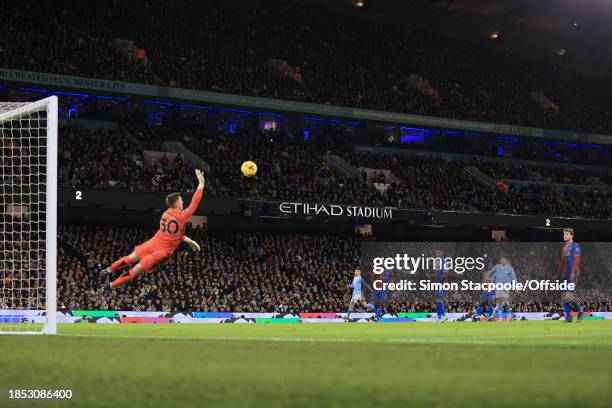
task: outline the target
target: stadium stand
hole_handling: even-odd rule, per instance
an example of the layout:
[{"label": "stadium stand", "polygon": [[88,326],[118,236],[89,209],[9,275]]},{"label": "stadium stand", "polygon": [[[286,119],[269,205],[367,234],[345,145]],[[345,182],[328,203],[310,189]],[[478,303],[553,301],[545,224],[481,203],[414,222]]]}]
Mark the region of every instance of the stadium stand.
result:
[{"label": "stadium stand", "polygon": [[[423,209],[454,210],[516,214],[536,214],[610,219],[612,206],[609,189],[588,185],[588,177],[596,177],[603,182],[610,183],[610,176],[604,172],[496,162],[468,159],[454,160],[423,155],[384,154],[355,152],[344,154],[344,159],[356,169],[373,168],[377,178],[348,176],[324,159],[326,145],[294,139],[277,132],[245,130],[235,135],[225,135],[219,132],[182,133],[170,130],[87,129],[78,127],[66,127],[61,131],[59,185],[86,188],[112,188],[135,191],[192,191],[194,187],[187,165],[179,155],[171,160],[162,152],[152,158],[146,157],[145,150],[162,150],[161,144],[167,137],[186,138],[188,147],[212,167],[208,176],[207,194],[272,199]],[[510,184],[507,190],[481,184],[465,170],[474,166],[494,178],[530,181],[537,172],[543,179],[536,183]],[[234,165],[250,158],[261,165],[260,172],[263,176],[252,179],[243,178]],[[585,185],[583,190],[560,189],[550,182]],[[380,178],[382,170],[388,170],[397,178],[391,182]]]},{"label": "stadium stand", "polygon": [[[189,1],[181,8],[170,8],[162,0],[140,0],[127,3],[114,0],[93,5],[75,4],[64,1],[42,5],[33,1],[9,0],[3,18],[5,29],[0,40],[0,67],[156,84],[186,88],[268,97],[480,121],[609,134],[612,128],[612,114],[604,107],[609,106],[609,84],[568,71],[556,65],[521,57],[505,49],[453,39],[388,23],[363,20],[356,24],[343,16],[329,13],[315,5],[278,3],[273,7],[260,7],[259,1]],[[63,24],[47,24],[51,20]]]},{"label": "stadium stand", "polygon": [[[201,244],[203,250],[198,253],[190,252],[186,246],[181,246],[170,259],[150,273],[112,293],[104,288],[105,278],[100,269],[132,250],[133,245],[148,238],[150,231],[131,227],[93,227],[81,225],[63,225],[59,231],[60,253],[58,267],[59,306],[66,310],[152,310],[173,312],[186,311],[281,312],[287,313],[344,311],[347,303],[348,286],[364,240],[372,240],[371,236],[250,233],[210,233],[201,227],[192,228],[186,233]],[[386,304],[387,311],[433,311],[433,300],[428,292],[397,292]],[[588,288],[591,304],[584,304],[590,311],[612,311],[610,300],[597,277],[584,277],[594,282],[583,281],[582,288]],[[538,276],[556,264],[556,259],[550,259],[550,265],[534,263],[532,258],[515,259],[515,268],[521,272],[521,277]],[[544,299],[529,300],[518,293],[514,310],[521,311],[559,310],[559,305]],[[476,296],[472,299],[469,291],[451,296],[448,311],[468,312],[474,307]]]}]

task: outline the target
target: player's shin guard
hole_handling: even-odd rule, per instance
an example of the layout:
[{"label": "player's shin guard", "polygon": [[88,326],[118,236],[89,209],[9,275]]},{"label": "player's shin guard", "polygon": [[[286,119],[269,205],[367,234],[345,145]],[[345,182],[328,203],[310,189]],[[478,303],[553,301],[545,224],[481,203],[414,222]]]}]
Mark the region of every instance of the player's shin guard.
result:
[{"label": "player's shin guard", "polygon": [[111,288],[115,288],[119,286],[132,280],[138,276],[138,272],[133,267],[130,271],[123,274],[114,281],[111,284]]},{"label": "player's shin guard", "polygon": [[124,267],[132,264],[133,262],[129,256],[125,256],[125,257],[119,259],[112,264],[108,269],[111,272],[115,271]]}]

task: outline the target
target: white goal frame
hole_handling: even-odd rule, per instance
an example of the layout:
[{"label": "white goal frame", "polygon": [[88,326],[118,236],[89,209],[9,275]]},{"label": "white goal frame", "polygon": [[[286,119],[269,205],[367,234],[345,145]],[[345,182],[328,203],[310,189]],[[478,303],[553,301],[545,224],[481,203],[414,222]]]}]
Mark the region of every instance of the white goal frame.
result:
[{"label": "white goal frame", "polygon": [[47,150],[46,173],[46,221],[45,225],[46,251],[46,258],[45,262],[46,268],[46,286],[45,290],[46,296],[45,322],[42,331],[0,331],[0,334],[57,334],[57,194],[58,140],[58,99],[56,95],[18,107],[0,114],[0,124],[32,112],[47,111]]}]

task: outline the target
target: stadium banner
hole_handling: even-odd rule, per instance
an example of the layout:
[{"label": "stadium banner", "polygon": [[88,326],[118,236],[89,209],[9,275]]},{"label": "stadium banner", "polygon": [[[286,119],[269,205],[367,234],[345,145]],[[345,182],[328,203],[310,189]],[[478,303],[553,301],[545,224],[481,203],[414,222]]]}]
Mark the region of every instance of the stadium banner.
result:
[{"label": "stadium banner", "polygon": [[[583,230],[602,231],[612,231],[612,220],[602,220],[540,216],[515,215],[498,213],[483,213],[406,209],[349,205],[337,205],[333,203],[314,203],[273,201],[221,196],[208,196],[202,202],[196,214],[207,215],[250,215],[255,217],[298,218],[310,219],[327,218],[367,220],[371,222],[408,222],[412,224],[444,225],[501,226],[514,227],[559,228],[570,227]],[[65,208],[97,208],[131,210],[157,210],[165,206],[165,194],[157,192],[144,192],[109,189],[87,189],[76,186],[74,187],[58,187],[58,202]],[[190,200],[191,194],[184,194],[184,200]]]},{"label": "stadium banner", "polygon": [[292,215],[331,217],[366,218],[372,218],[386,220],[392,220],[396,209],[385,207],[355,206],[331,204],[303,203],[304,202],[282,202],[278,204],[278,210],[281,214]]},{"label": "stadium banner", "polygon": [[[534,308],[546,311],[549,304],[561,302],[562,297],[570,291],[578,302],[603,303],[612,300],[612,276],[609,269],[612,262],[612,243],[604,242],[565,243],[535,242],[382,242],[364,241],[361,246],[360,267],[363,275],[372,288],[372,295],[380,304],[431,304],[441,302],[465,309],[481,304],[491,304],[498,301],[512,304],[516,315]],[[425,317],[417,313],[400,313],[397,317],[421,319]]]},{"label": "stadium banner", "polygon": [[[328,312],[318,314],[321,317],[309,317],[317,314],[310,313],[297,315],[278,313],[256,313],[226,312],[220,313],[227,317],[194,317],[202,312],[192,312],[172,313],[168,312],[108,311],[79,311],[80,315],[74,315],[70,312],[60,311],[58,315],[58,323],[98,324],[139,323],[174,324],[247,323],[344,323],[348,322],[387,323],[438,322],[435,312],[417,312],[389,313],[377,318],[373,312],[354,312],[349,318],[345,312]],[[0,321],[7,323],[45,323],[45,310],[30,310],[8,309],[0,311]],[[513,314],[514,319],[534,321],[541,320],[560,320],[564,317],[555,312],[542,311],[538,312],[522,312],[518,311]],[[452,313],[446,313],[449,322],[472,322],[474,317],[471,313]],[[586,312],[583,320],[607,320],[612,319],[612,312]]]},{"label": "stadium banner", "polygon": [[[137,210],[157,210],[166,206],[165,201],[166,194],[157,192],[130,191],[107,189],[103,190],[82,188],[78,187],[58,187],[58,202],[73,207],[95,207]],[[197,214],[212,214],[229,215],[239,213],[243,210],[240,202],[237,198],[216,196],[208,196],[200,204]],[[192,195],[191,193],[182,194],[185,201],[188,203]]]},{"label": "stadium banner", "polygon": [[345,118],[361,120],[449,129],[475,131],[511,135],[519,135],[537,138],[551,138],[611,145],[612,141],[609,136],[594,134],[542,129],[538,128],[469,121],[456,119],[432,117],[410,114],[299,102],[276,99],[218,93],[212,92],[98,79],[55,74],[0,68],[0,80],[26,84],[38,84],[51,87],[85,90],[100,93],[125,94],[146,97],[155,97],[176,100],[257,109]]}]

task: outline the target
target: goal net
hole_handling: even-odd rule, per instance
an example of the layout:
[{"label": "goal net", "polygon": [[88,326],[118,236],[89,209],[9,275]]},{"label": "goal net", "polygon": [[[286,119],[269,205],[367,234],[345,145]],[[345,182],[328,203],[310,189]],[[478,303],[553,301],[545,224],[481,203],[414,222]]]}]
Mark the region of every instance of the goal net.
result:
[{"label": "goal net", "polygon": [[53,96],[33,103],[0,102],[0,334],[13,334],[56,333],[56,262],[57,154],[57,97]]}]

